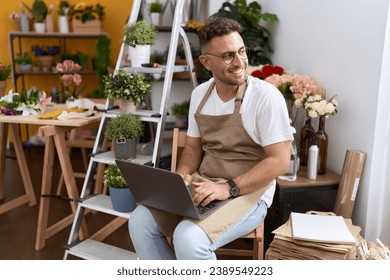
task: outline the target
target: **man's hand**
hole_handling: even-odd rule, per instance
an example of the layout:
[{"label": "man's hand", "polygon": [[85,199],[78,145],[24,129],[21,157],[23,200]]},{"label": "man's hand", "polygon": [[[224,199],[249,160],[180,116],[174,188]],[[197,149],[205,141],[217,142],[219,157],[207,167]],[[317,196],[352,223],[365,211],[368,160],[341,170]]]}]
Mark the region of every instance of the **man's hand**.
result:
[{"label": "man's hand", "polygon": [[229,198],[230,196],[230,186],[226,183],[201,182],[192,182],[193,188],[194,186],[194,191],[192,197],[195,204],[198,205],[205,206],[214,200],[225,200]]}]

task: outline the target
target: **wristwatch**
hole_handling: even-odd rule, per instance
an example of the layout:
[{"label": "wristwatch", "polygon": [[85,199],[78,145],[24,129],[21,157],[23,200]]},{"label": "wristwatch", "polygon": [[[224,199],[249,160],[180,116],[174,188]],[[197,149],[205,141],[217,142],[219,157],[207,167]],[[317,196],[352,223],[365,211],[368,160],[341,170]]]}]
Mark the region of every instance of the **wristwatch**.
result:
[{"label": "wristwatch", "polygon": [[230,188],[230,193],[231,197],[235,198],[239,196],[240,190],[236,183],[232,180],[228,180],[227,183],[229,184]]}]

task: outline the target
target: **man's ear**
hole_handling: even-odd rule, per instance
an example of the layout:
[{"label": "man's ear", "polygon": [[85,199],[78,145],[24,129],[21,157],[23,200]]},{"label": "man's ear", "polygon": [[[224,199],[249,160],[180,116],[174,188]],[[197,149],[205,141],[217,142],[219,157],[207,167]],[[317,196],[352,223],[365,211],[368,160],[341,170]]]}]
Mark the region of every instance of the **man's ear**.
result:
[{"label": "man's ear", "polygon": [[203,55],[200,55],[199,58],[199,60],[205,68],[209,71],[211,70],[211,67],[208,59],[207,56]]}]

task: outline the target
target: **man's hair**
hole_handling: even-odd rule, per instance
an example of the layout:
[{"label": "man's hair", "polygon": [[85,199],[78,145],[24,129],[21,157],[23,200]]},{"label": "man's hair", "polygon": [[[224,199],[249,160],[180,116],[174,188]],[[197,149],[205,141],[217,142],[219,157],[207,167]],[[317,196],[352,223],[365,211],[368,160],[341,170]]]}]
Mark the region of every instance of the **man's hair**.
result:
[{"label": "man's hair", "polygon": [[212,38],[229,34],[235,32],[241,33],[243,28],[240,23],[235,20],[227,18],[221,17],[214,17],[216,18],[211,18],[207,20],[202,28],[198,32],[199,41],[201,47],[207,44]]}]

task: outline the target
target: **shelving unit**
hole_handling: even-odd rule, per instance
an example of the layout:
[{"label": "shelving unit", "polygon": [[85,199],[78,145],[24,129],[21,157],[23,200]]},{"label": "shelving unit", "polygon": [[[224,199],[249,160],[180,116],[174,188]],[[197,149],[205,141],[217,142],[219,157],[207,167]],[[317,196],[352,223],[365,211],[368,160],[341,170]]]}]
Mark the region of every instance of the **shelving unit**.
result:
[{"label": "shelving unit", "polygon": [[[11,60],[14,61],[15,57],[17,53],[22,53],[28,50],[24,50],[23,47],[22,41],[26,39],[54,39],[58,40],[58,44],[60,48],[60,55],[67,51],[67,42],[70,40],[95,40],[100,37],[104,37],[109,38],[109,34],[104,32],[100,33],[90,33],[92,34],[84,33],[60,33],[56,32],[50,33],[23,32],[22,32],[9,32],[9,40]],[[16,93],[18,90],[18,78],[22,78],[22,88],[25,88],[25,81],[24,77],[29,75],[33,76],[52,75],[59,75],[51,71],[47,72],[38,71],[38,72],[29,71],[31,72],[20,72],[13,66],[12,75],[13,81]],[[95,72],[91,70],[84,70],[80,73],[83,75],[95,75]]]},{"label": "shelving unit", "polygon": [[[69,255],[87,259],[137,259],[136,254],[104,243],[103,240],[116,228],[126,223],[132,213],[121,213],[113,210],[110,199],[106,194],[91,195],[91,189],[98,164],[107,164],[115,162],[113,151],[106,151],[102,150],[105,128],[111,118],[115,118],[120,111],[114,110],[107,110],[101,120],[86,175],[67,245],[65,251],[64,259],[68,259]],[[145,164],[158,168],[160,164],[160,160],[167,113],[167,106],[170,95],[173,76],[173,72],[188,72],[194,87],[197,85],[195,71],[189,42],[185,32],[180,25],[180,20],[184,5],[184,0],[177,0],[175,9],[170,41],[170,47],[168,55],[167,64],[159,68],[130,67],[126,67],[127,46],[122,44],[116,65],[115,71],[122,69],[130,73],[134,72],[147,74],[160,73],[164,73],[164,81],[162,90],[160,107],[158,111],[144,110],[138,110],[133,114],[139,116],[141,121],[147,122],[155,125],[156,129],[153,144],[153,153],[149,155],[138,155],[134,161],[139,164]],[[115,219],[88,239],[80,240],[78,233],[81,227],[84,215],[88,209],[112,215]],[[181,39],[184,47],[186,57],[187,65],[175,65],[175,60],[179,38]],[[132,10],[128,22],[129,24],[135,22],[138,16],[142,0],[134,0]]]}]

